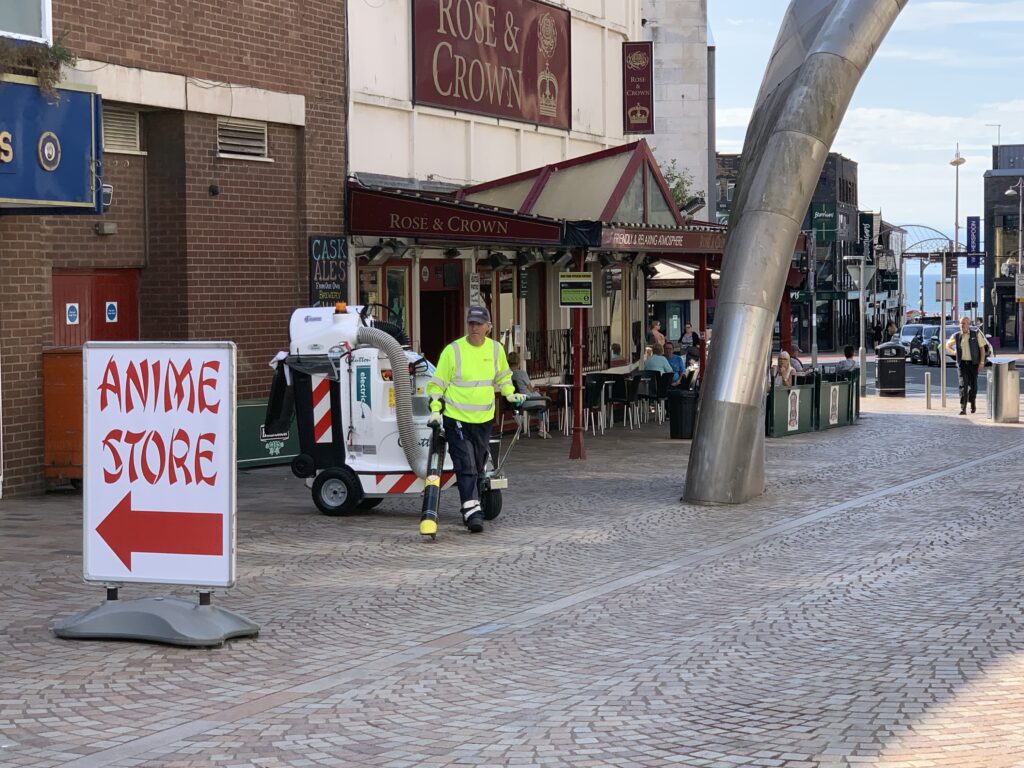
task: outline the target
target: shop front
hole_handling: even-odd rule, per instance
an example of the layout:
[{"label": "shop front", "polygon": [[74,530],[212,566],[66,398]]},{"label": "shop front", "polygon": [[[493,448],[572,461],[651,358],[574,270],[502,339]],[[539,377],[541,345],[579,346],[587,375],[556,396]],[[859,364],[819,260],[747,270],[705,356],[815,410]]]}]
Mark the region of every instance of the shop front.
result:
[{"label": "shop front", "polygon": [[365,187],[352,180],[348,186],[349,249],[352,271],[358,276],[348,298],[355,303],[374,307],[376,316],[402,326],[415,349],[435,361],[446,344],[464,332],[464,314],[468,305],[485,305],[491,312],[495,335],[510,351],[525,347],[525,325],[535,333],[543,329],[544,285],[542,259],[562,248],[562,222],[544,217],[519,215],[490,206],[459,202],[449,197]]}]

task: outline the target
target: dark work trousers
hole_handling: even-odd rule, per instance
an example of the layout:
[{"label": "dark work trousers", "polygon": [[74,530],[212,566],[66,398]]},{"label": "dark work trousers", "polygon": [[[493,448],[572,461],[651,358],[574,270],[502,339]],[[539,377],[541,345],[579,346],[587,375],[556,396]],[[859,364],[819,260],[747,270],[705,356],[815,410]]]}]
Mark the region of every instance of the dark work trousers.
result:
[{"label": "dark work trousers", "polygon": [[492,429],[493,420],[478,424],[459,422],[444,416],[443,424],[450,454],[455,472],[461,503],[479,499],[478,481],[485,469],[489,451],[489,439]]},{"label": "dark work trousers", "polygon": [[966,406],[969,402],[973,407],[975,403],[977,390],[978,364],[970,361],[961,360],[959,363],[960,397],[961,408],[966,410]]}]

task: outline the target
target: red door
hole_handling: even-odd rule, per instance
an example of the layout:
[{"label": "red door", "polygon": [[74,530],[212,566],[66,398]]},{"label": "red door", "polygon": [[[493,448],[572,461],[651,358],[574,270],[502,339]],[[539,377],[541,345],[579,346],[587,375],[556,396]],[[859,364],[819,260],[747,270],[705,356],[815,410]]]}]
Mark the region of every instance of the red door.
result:
[{"label": "red door", "polygon": [[139,272],[133,269],[97,270],[87,272],[53,271],[53,314],[55,346],[79,346],[88,340],[139,340],[138,294]]}]

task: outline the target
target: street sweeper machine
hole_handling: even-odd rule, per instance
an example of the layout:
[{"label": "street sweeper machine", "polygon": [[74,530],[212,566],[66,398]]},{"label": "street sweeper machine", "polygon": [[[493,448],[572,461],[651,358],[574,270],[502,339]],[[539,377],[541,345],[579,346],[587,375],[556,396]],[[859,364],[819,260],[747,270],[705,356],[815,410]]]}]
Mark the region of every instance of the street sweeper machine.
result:
[{"label": "street sweeper machine", "polygon": [[[426,385],[434,370],[432,363],[409,349],[407,339],[400,325],[372,318],[371,307],[349,307],[340,303],[335,306],[297,309],[290,319],[290,349],[270,362],[275,371],[265,426],[268,432],[287,431],[294,412],[301,452],[290,465],[295,476],[306,480],[316,506],[325,515],[336,516],[374,507],[386,499],[422,495],[420,532],[434,538],[441,492],[456,483],[443,431],[426,423],[430,413]],[[492,442],[489,465],[481,480],[481,506],[487,520],[499,516],[502,504],[501,492],[508,483],[501,469],[520,433],[518,428],[502,456],[500,438]]]}]

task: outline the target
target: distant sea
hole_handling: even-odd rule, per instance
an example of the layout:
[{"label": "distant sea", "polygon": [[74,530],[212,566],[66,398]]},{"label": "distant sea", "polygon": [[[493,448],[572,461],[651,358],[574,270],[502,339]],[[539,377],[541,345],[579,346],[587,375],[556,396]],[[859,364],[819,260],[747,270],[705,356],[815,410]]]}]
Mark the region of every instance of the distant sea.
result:
[{"label": "distant sea", "polygon": [[[939,302],[936,298],[936,292],[940,277],[940,269],[938,265],[934,265],[925,270],[924,281],[925,287],[924,304],[925,312],[929,314],[938,314],[940,310]],[[975,288],[975,270],[964,268],[961,264],[958,277],[958,295],[959,311],[963,313],[963,303],[973,300]],[[919,300],[919,275],[916,261],[908,261],[906,273],[906,299],[907,309],[917,309]],[[988,303],[984,295],[984,270],[979,268],[977,272],[977,289],[979,305],[979,314],[989,314],[985,308]],[[951,301],[952,297],[948,297],[947,302]]]}]

